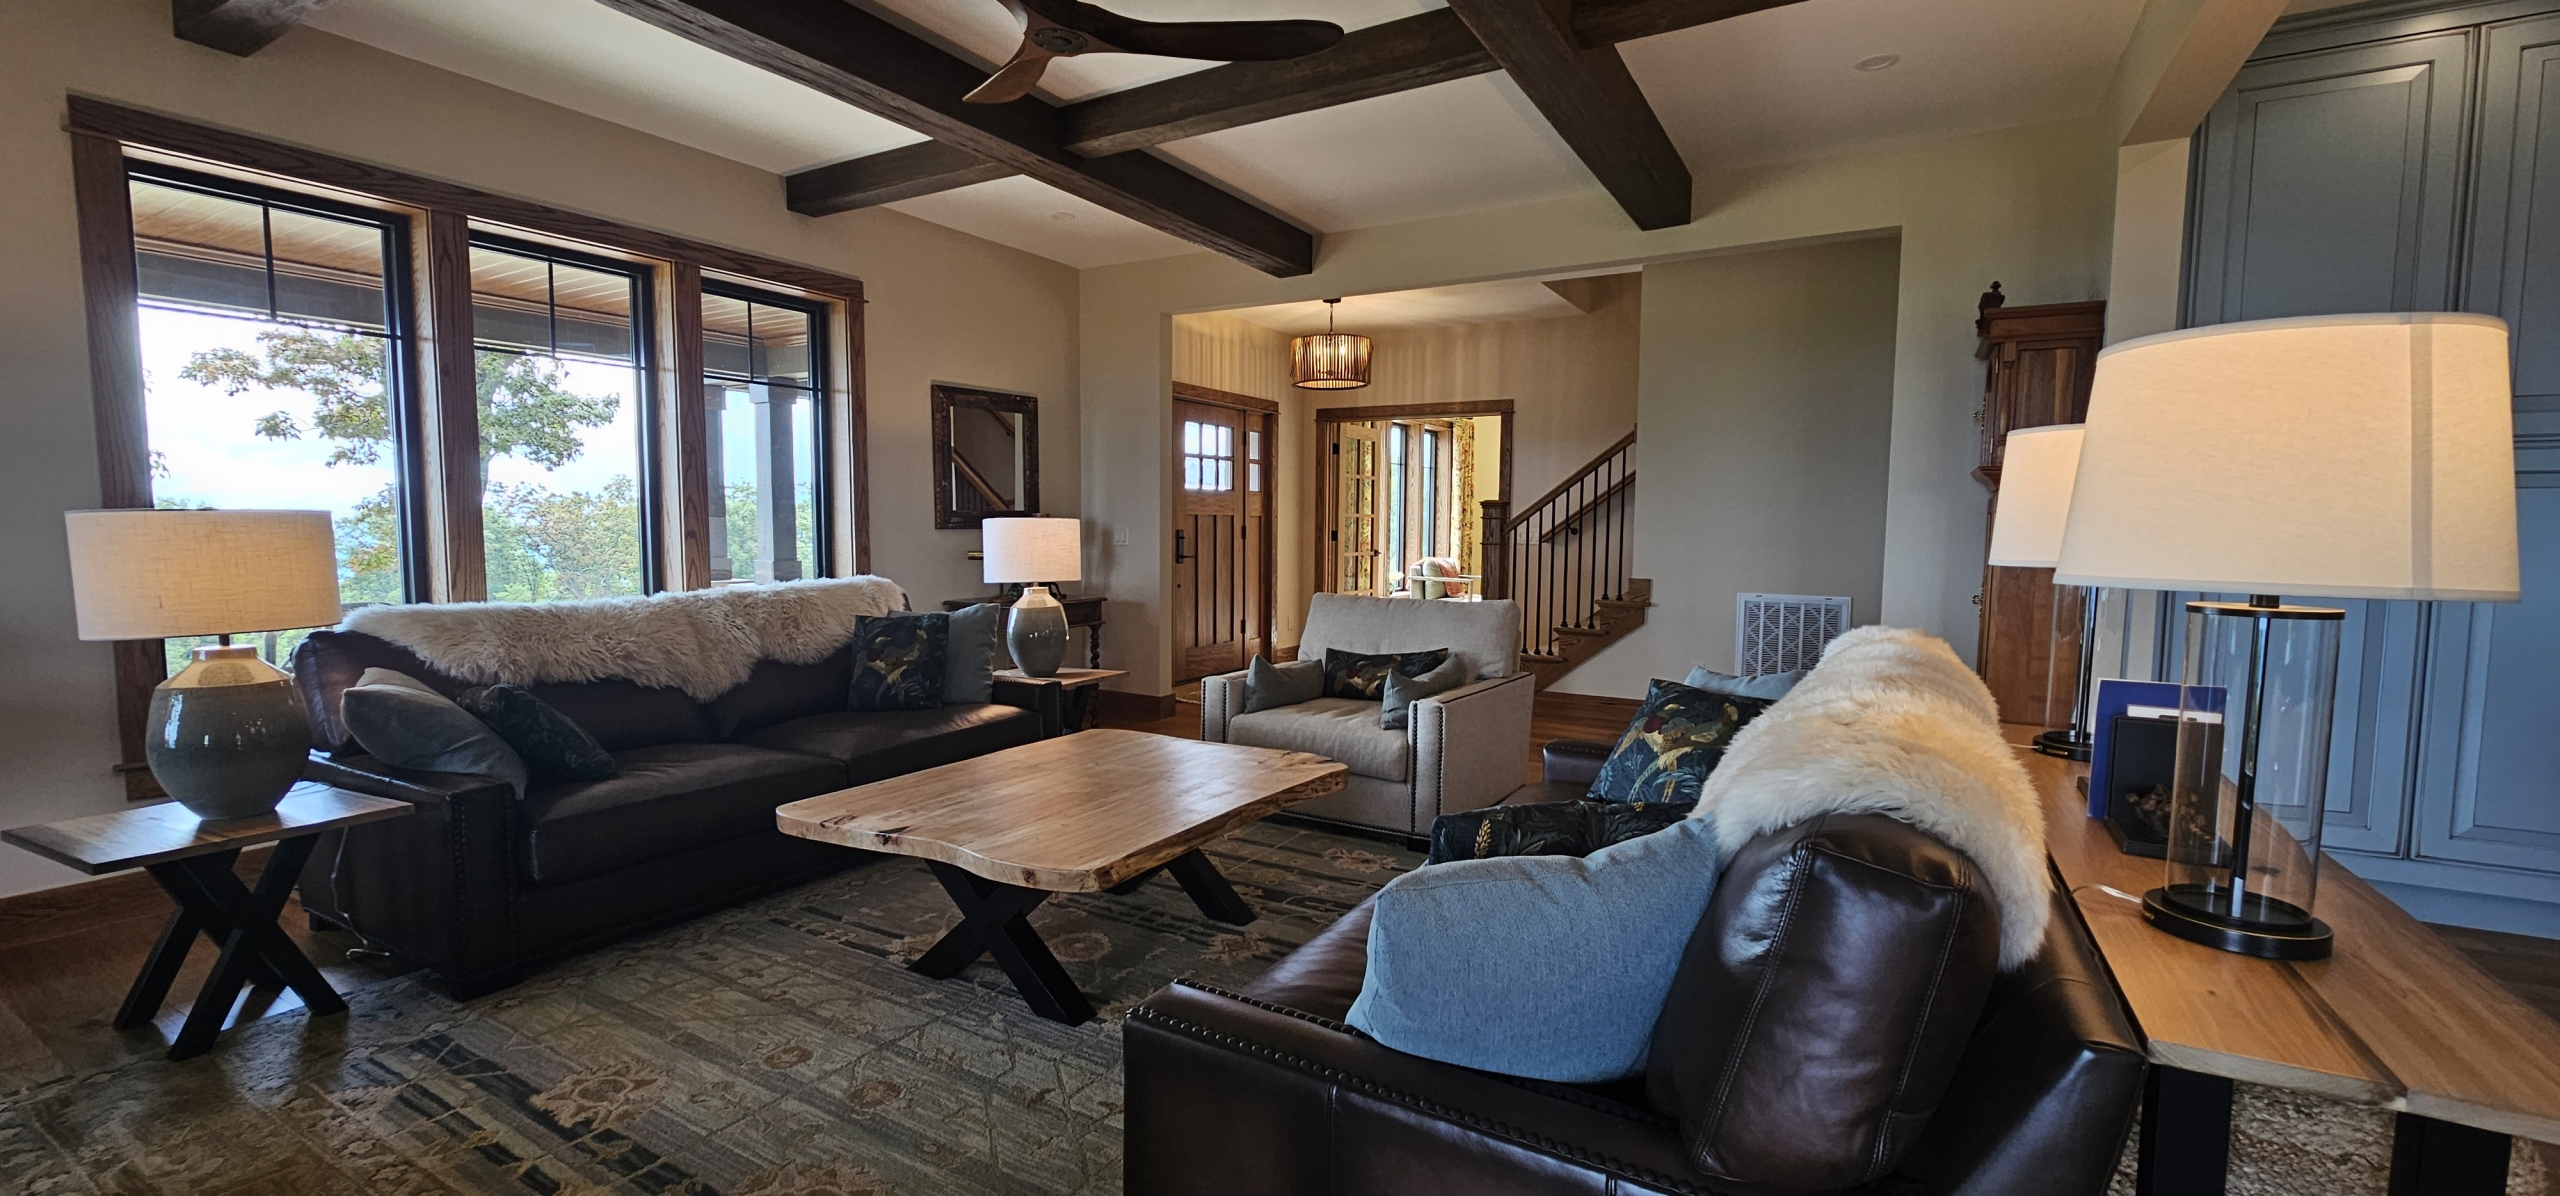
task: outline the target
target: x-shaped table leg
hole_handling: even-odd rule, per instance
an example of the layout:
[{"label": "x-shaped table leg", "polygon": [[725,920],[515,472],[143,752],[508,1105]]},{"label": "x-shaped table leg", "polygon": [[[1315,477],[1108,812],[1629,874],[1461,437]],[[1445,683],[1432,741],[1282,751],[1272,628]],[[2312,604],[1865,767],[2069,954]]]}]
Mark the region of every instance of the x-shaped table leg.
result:
[{"label": "x-shaped table leg", "polygon": [[201,1054],[213,1044],[242,988],[251,982],[280,983],[296,992],[315,1016],[345,1011],[345,1002],[278,926],[277,917],[317,842],[317,835],[279,841],[253,892],[232,872],[237,852],[226,852],[152,865],[147,868],[178,905],[116,1018],[118,1029],[138,1026],[155,1015],[198,933],[220,944],[221,952],[167,1056],[174,1060]]},{"label": "x-shaped table leg", "polygon": [[1115,895],[1131,895],[1160,873],[1170,873],[1202,912],[1213,920],[1239,925],[1250,924],[1259,916],[1234,890],[1210,860],[1196,848],[1161,866],[1147,871],[1106,891]]},{"label": "x-shaped table leg", "polygon": [[1027,915],[1050,895],[1045,891],[1012,886],[981,878],[951,864],[928,860],[927,865],[960,910],[963,921],[908,967],[936,980],[953,977],[982,955],[992,954],[1034,1013],[1072,1026],[1089,1020],[1095,1015],[1091,1005],[1027,921]]}]

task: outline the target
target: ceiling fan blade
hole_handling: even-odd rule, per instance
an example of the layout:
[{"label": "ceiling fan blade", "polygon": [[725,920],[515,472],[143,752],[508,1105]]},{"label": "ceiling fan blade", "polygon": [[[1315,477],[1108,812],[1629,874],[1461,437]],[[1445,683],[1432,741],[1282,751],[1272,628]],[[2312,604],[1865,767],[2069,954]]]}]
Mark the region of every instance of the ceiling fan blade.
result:
[{"label": "ceiling fan blade", "polygon": [[1345,31],[1337,24],[1312,20],[1153,22],[1121,19],[1119,24],[1086,30],[1119,50],[1135,53],[1216,61],[1275,61],[1303,57],[1327,49],[1342,40]]},{"label": "ceiling fan blade", "polygon": [[1026,37],[1014,57],[982,84],[963,97],[964,102],[979,104],[997,104],[1010,102],[1028,95],[1044,74],[1047,63],[1056,55],[1042,48]]}]

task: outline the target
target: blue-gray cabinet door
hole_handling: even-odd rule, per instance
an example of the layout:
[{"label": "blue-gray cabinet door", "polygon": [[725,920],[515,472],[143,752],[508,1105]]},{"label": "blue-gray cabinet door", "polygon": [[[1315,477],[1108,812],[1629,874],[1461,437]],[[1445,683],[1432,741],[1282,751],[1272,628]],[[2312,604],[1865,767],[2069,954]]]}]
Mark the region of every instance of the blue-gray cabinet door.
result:
[{"label": "blue-gray cabinet door", "polygon": [[2269,60],[2245,67],[2199,131],[2199,203],[2192,247],[2187,323],[2199,325],[2284,316],[2390,310],[2443,310],[2450,306],[2472,36],[2462,31]]},{"label": "blue-gray cabinet door", "polygon": [[2518,449],[2518,515],[2524,601],[2514,604],[2441,605],[2436,612],[2418,768],[2417,853],[2419,857],[2560,873],[2560,669],[2560,17],[2547,16],[2486,27],[2483,33],[2479,140],[2463,307],[2506,318],[2512,332]]}]

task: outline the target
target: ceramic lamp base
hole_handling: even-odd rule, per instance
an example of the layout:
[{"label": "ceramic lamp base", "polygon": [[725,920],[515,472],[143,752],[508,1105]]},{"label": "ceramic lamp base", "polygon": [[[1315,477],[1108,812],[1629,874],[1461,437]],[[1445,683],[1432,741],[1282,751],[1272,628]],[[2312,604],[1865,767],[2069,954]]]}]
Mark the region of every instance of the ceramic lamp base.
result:
[{"label": "ceramic lamp base", "polygon": [[1012,606],[1008,617],[1007,648],[1016,665],[1029,677],[1051,677],[1057,673],[1065,656],[1067,625],[1065,609],[1043,585],[1030,585]]},{"label": "ceramic lamp base", "polygon": [[303,774],[312,740],[308,720],[288,675],[257,658],[253,647],[197,647],[190,665],[155,688],[145,720],[146,760],[161,787],[197,817],[212,821],[268,814]]}]

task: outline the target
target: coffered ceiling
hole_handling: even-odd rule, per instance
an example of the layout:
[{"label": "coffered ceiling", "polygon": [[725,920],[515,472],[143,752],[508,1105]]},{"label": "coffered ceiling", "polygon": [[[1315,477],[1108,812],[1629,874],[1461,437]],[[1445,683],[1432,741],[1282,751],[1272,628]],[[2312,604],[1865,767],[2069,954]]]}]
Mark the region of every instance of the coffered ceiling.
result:
[{"label": "coffered ceiling", "polygon": [[[1695,175],[1829,155],[1866,146],[2068,118],[2094,111],[2143,3],[2139,0],[1807,0],[1618,44],[1618,53],[1688,170]],[[338,0],[308,20],[317,28],[784,175],[925,141],[902,125],[592,0]],[[1317,235],[1597,191],[1603,185],[1510,74],[1494,71],[1163,143],[1150,152]],[[1196,245],[1020,174],[889,202],[890,208],[1082,268],[1198,250]],[[977,67],[1009,55],[1020,34],[997,0],[864,0],[864,10]],[[1437,10],[1434,0],[1118,0],[1115,9],[1147,19],[1320,18],[1357,30]],[[1214,64],[1125,55],[1091,55],[1053,62],[1039,96],[1070,104],[1211,68]],[[1899,56],[1889,69],[1861,71],[1854,64],[1877,55]]]}]

